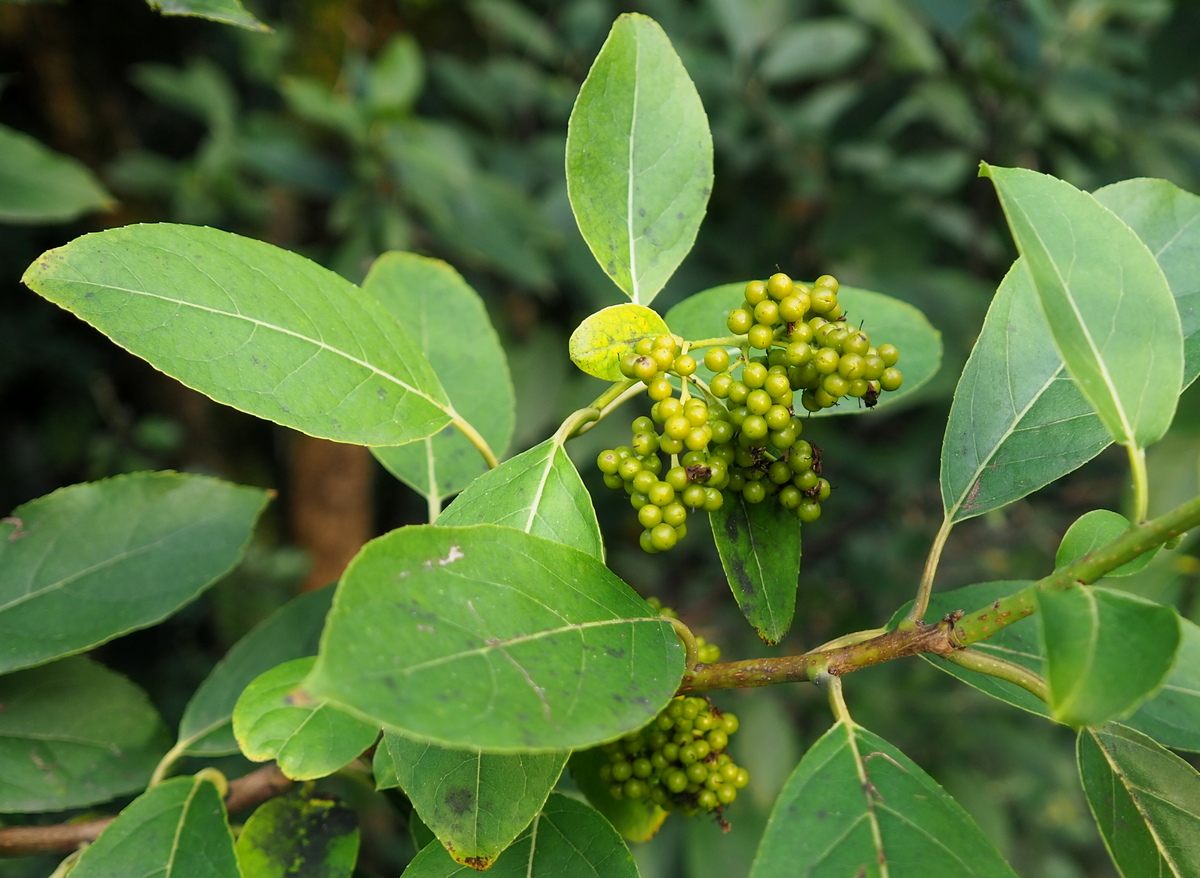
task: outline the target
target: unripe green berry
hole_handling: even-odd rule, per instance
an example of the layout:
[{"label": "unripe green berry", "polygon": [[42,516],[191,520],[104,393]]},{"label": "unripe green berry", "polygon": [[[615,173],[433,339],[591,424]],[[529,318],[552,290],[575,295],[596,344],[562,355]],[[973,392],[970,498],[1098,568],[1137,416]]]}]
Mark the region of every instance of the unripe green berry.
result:
[{"label": "unripe green berry", "polygon": [[748,481],[742,489],[742,496],[747,503],[754,504],[760,503],[766,498],[766,485],[761,481]]},{"label": "unripe green berry", "polygon": [[687,511],[685,507],[682,503],[676,501],[670,503],[663,507],[663,523],[674,528],[676,528],[685,523],[687,518]]},{"label": "unripe green berry", "polygon": [[876,351],[878,355],[883,361],[886,367],[890,367],[895,365],[899,358],[899,351],[893,344],[884,344],[878,346]]},{"label": "unripe green berry", "polygon": [[778,301],[791,294],[794,290],[794,285],[792,279],[787,275],[781,272],[777,272],[770,277],[766,284],[766,290],[771,299]]},{"label": "unripe green berry", "polygon": [[768,298],[767,284],[760,280],[754,280],[747,283],[744,291],[744,295],[746,299],[752,306]]},{"label": "unripe green berry", "polygon": [[689,376],[695,373],[697,366],[695,359],[691,355],[685,354],[681,354],[675,358],[672,367],[674,372],[679,375],[684,377]]},{"label": "unripe green berry", "polygon": [[741,426],[741,434],[749,440],[753,442],[765,439],[769,431],[767,424],[762,415],[750,413],[745,418]]},{"label": "unripe green berry", "polygon": [[819,502],[810,498],[805,498],[800,503],[796,509],[797,515],[801,522],[810,523],[819,519],[821,512],[821,507]]},{"label": "unripe green berry", "polygon": [[769,299],[761,302],[756,305],[753,312],[755,320],[758,324],[763,324],[769,326],[773,326],[779,323],[779,305],[774,301]]},{"label": "unripe green berry", "polygon": [[842,348],[845,353],[853,353],[861,355],[865,355],[870,347],[870,343],[869,336],[860,329],[851,333],[843,343]]},{"label": "unripe green berry", "polygon": [[647,503],[638,510],[638,520],[644,529],[648,530],[653,528],[662,522],[662,508],[652,503]]},{"label": "unripe green berry", "polygon": [[879,383],[882,389],[886,391],[895,391],[901,386],[903,378],[901,371],[894,367],[887,367],[879,378]]},{"label": "unripe green berry", "polygon": [[597,459],[597,466],[600,471],[605,474],[614,474],[617,472],[621,459],[617,452],[610,449],[601,452]]},{"label": "unripe green berry", "polygon": [[816,353],[813,358],[812,363],[816,370],[823,375],[827,375],[836,372],[840,358],[838,352],[829,347],[822,347]]},{"label": "unripe green berry", "polygon": [[[684,466],[675,466],[670,469],[663,478],[667,485],[675,491],[681,491],[685,489],[689,483],[690,479]],[[667,502],[671,502],[669,498]]]},{"label": "unripe green berry", "polygon": [[751,326],[747,332],[747,341],[750,347],[760,350],[764,350],[769,348],[774,338],[774,330],[771,326],[760,323],[756,323]]},{"label": "unripe green berry", "polygon": [[724,372],[729,367],[730,359],[728,350],[722,347],[715,346],[707,349],[705,353],[703,361],[706,368],[713,372],[718,373]]},{"label": "unripe green berry", "polygon": [[749,413],[756,415],[765,415],[772,406],[773,402],[769,393],[762,389],[754,389],[748,395],[746,401],[746,407]]},{"label": "unripe green berry", "polygon": [[732,310],[727,320],[727,327],[732,334],[739,335],[746,334],[754,324],[754,319],[750,311],[740,308]]},{"label": "unripe green berry", "polygon": [[762,388],[769,373],[769,368],[760,363],[756,362],[751,362],[746,364],[743,368],[741,381],[748,389],[757,389]]},{"label": "unripe green berry", "polygon": [[810,303],[808,295],[794,293],[779,301],[778,315],[782,320],[792,323],[803,320]]},{"label": "unripe green berry", "polygon": [[669,379],[664,376],[659,376],[650,382],[648,385],[647,395],[653,400],[658,401],[663,401],[673,396],[674,388]]},{"label": "unripe green berry", "polygon": [[653,546],[660,551],[666,551],[672,548],[676,545],[678,538],[674,528],[664,522],[657,525],[650,531],[650,541]]}]

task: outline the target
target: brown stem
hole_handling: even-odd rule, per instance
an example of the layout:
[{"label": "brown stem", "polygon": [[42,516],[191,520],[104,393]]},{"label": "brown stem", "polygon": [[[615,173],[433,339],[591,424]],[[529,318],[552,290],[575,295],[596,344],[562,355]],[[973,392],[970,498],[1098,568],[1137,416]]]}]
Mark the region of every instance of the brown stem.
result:
[{"label": "brown stem", "polygon": [[780,683],[814,680],[821,672],[840,677],[853,671],[898,658],[923,653],[946,655],[956,649],[949,636],[958,618],[957,614],[952,614],[935,624],[916,623],[912,626],[887,632],[856,644],[795,656],[754,659],[736,662],[700,665],[683,677],[679,692],[701,692],[719,689],[756,687]]},{"label": "brown stem", "polygon": [[[44,826],[0,827],[0,857],[14,857],[50,853],[68,853],[95,840],[115,818],[105,817],[74,823]],[[241,811],[281,794],[294,783],[284,776],[276,764],[272,763],[231,782],[225,805],[230,814]]]}]

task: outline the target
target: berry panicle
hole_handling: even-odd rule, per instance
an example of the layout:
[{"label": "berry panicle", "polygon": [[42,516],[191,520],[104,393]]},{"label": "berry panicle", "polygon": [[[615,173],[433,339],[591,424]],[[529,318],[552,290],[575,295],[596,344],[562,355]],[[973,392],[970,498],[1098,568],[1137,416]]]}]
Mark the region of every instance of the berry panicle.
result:
[{"label": "berry panicle", "polygon": [[[596,462],[609,488],[624,488],[643,528],[639,544],[648,553],[668,550],[686,535],[688,514],[699,510],[716,511],[722,507],[727,493],[740,494],[745,503],[758,504],[771,498],[806,523],[817,520],[832,488],[821,472],[821,448],[801,438],[803,423],[796,409],[812,412],[837,405],[846,396],[873,407],[882,392],[898,389],[903,381],[894,344],[873,346],[867,332],[847,324],[838,296],[838,280],[825,274],[812,285],[794,283],[786,274],[776,273],[767,280],[747,283],[743,304],[728,315],[727,326],[734,334],[747,336],[743,351],[760,350],[762,355],[733,357],[724,346],[708,347],[702,363],[715,374],[706,387],[694,377],[698,363],[674,335],[642,338],[619,365],[624,376],[642,381],[653,404],[650,414],[633,420],[630,445],[603,451]],[[703,393],[699,397],[687,392],[694,384]],[[674,378],[685,388],[677,397]]]}]

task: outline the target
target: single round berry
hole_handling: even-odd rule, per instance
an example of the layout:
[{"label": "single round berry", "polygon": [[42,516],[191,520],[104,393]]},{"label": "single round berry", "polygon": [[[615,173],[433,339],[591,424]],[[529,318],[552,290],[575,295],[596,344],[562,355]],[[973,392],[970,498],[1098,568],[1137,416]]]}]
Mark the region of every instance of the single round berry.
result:
[{"label": "single round berry", "polygon": [[609,449],[601,452],[597,459],[597,466],[600,471],[605,474],[613,474],[617,472],[621,459],[617,452],[611,449]]},{"label": "single round berry", "polygon": [[903,378],[902,373],[893,366],[885,369],[879,379],[879,384],[884,391],[895,391],[901,386]]},{"label": "single round berry", "polygon": [[876,352],[887,367],[894,366],[899,358],[899,351],[893,344],[882,344],[877,347]]},{"label": "single round berry", "polygon": [[757,323],[773,326],[779,322],[779,306],[775,301],[768,299],[757,304],[754,308],[754,317]]},{"label": "single round berry", "polygon": [[727,327],[732,334],[739,335],[746,334],[754,324],[754,320],[750,311],[741,308],[731,311],[727,320]]},{"label": "single round berry", "polygon": [[649,531],[651,544],[659,551],[666,551],[672,548],[676,545],[678,538],[674,527],[664,522],[657,525]]},{"label": "single round berry", "polygon": [[681,354],[674,359],[672,370],[677,374],[684,377],[689,376],[695,373],[697,366],[696,360],[691,355],[685,354]]},{"label": "single round berry", "polygon": [[792,279],[787,275],[781,272],[772,275],[768,280],[766,284],[766,290],[771,299],[778,301],[791,294],[794,290],[794,285]]},{"label": "single round berry", "polygon": [[774,339],[774,331],[773,327],[759,323],[756,323],[750,327],[747,333],[747,341],[750,346],[759,350],[764,350],[769,347]]},{"label": "single round berry", "polygon": [[709,347],[705,353],[703,361],[706,368],[717,373],[723,372],[729,367],[730,359],[728,350],[722,347]]},{"label": "single round berry", "polygon": [[744,293],[747,302],[751,304],[752,306],[768,298],[768,292],[767,283],[760,280],[755,280],[747,283]]}]

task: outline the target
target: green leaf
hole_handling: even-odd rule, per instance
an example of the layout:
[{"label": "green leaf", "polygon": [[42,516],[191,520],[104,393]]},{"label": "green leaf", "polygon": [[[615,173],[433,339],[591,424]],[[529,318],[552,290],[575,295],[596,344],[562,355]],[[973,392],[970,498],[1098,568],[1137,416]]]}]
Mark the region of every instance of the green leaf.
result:
[{"label": "green leaf", "polygon": [[335,591],[331,586],[304,594],[290,601],[243,637],[216,666],[189,700],[180,723],[176,749],[185,754],[214,756],[230,754],[239,751],[232,729],[233,710],[242,691],[259,675],[289,660],[317,654],[320,635]]},{"label": "green leaf", "polygon": [[73,159],[50,150],[34,138],[5,126],[0,126],[0,222],[29,223],[66,222],[91,211],[110,209],[114,200],[86,167]]},{"label": "green leaf", "polygon": [[438,524],[444,526],[479,524],[504,525],[572,547],[602,561],[604,557],[601,533],[591,497],[578,472],[558,439],[552,437],[486,473],[466,488],[439,516]]},{"label": "green leaf", "polygon": [[[1100,509],[1087,512],[1073,523],[1065,533],[1056,554],[1055,569],[1060,569],[1080,559],[1113,541],[1131,528],[1132,524],[1121,514],[1107,510]],[[1108,573],[1105,577],[1120,577],[1130,575],[1143,569],[1157,553],[1158,546],[1154,549]]]},{"label": "green leaf", "polygon": [[[1200,752],[1200,626],[1180,618],[1180,643],[1175,663],[1162,687],[1137,710],[1124,724],[1150,735],[1163,744],[1174,748]],[[1045,673],[1045,653],[1039,622],[1030,618],[1000,629],[994,635],[972,647],[1023,666],[1040,675]],[[933,622],[956,610],[971,611],[1019,591],[1032,583],[1017,581],[982,583],[933,595],[924,621]],[[993,697],[1042,716],[1049,716],[1048,706],[1024,689],[987,675],[973,672],[934,656],[923,655],[930,663]],[[898,611],[894,623],[903,618],[907,607]]]},{"label": "green leaf", "polygon": [[615,799],[609,792],[609,785],[600,780],[599,769],[610,760],[601,748],[592,748],[572,753],[568,764],[572,779],[591,805],[599,811],[626,841],[646,842],[655,835],[667,817],[669,813],[649,800]]},{"label": "green leaf", "polygon": [[749,504],[740,494],[733,494],[719,510],[710,513],[711,528],[722,565],[731,589],[745,617],[765,642],[774,646],[787,633],[793,619],[801,558],[801,526],[795,515],[774,503]]},{"label": "green leaf", "polygon": [[160,876],[164,878],[240,878],[232,837],[221,796],[212,782],[194,777],[180,777],[168,780],[151,788],[131,803],[82,854],[71,872],[72,878],[112,878],[116,876]]},{"label": "green leaf", "polygon": [[569,352],[572,362],[585,373],[607,381],[620,381],[625,379],[620,370],[620,362],[634,347],[640,339],[668,333],[667,325],[659,314],[641,304],[628,303],[607,307],[589,316],[574,330],[569,340]]},{"label": "green leaf", "polygon": [[10,516],[16,527],[0,545],[0,673],[34,665],[91,648],[127,632],[157,623],[191,601],[239,562],[268,496],[266,492],[200,476],[165,473],[141,473],[68,487],[18,507]]},{"label": "green leaf", "polygon": [[1173,665],[1180,638],[1179,617],[1173,609],[1124,593],[1101,588],[1080,586],[1062,591],[1039,591],[1037,595],[1047,659],[1046,675],[1050,690],[1052,713],[1057,720],[1074,726],[1097,725],[1130,712],[1163,683]]},{"label": "green leaf", "polygon": [[354,872],[359,846],[358,818],[354,811],[333,798],[289,795],[269,800],[258,807],[245,823],[238,836],[235,848],[241,878],[284,878],[298,875],[316,878],[348,878]]},{"label": "green leaf", "polygon": [[480,869],[493,862],[538,815],[562,772],[568,753],[562,752],[539,754],[497,754],[445,749],[412,740],[387,731],[376,753],[376,762],[388,760],[390,772],[407,795],[423,822],[432,830],[454,860]]},{"label": "green leaf", "polygon": [[409,33],[397,33],[389,39],[373,62],[369,78],[369,102],[372,112],[377,116],[387,118],[401,117],[410,112],[423,87],[425,72],[423,59],[417,40]]},{"label": "green leaf", "polygon": [[650,304],[692,247],[710,195],[713,177],[712,141],[705,112],[693,84],[665,33],[652,19],[640,14],[623,14],[617,19],[579,92],[569,121],[566,157],[568,194],[578,227],[604,272],[637,304]]},{"label": "green leaf", "polygon": [[1167,876],[1194,878],[1200,875],[1200,777],[1195,768],[1145,735],[1114,722],[1099,729],[1082,729],[1078,737],[1077,754],[1080,773],[1089,804],[1113,861],[1125,876]]},{"label": "green leaf", "polygon": [[[453,268],[442,261],[396,251],[379,256],[362,285],[364,290],[387,308],[407,329],[420,350],[424,351],[457,413],[476,428],[498,456],[502,454],[511,440],[515,418],[515,399],[507,359],[480,297]],[[428,498],[439,500],[462,489],[487,469],[479,450],[455,427],[445,427],[440,433],[403,446],[376,448],[372,452],[388,470]]]},{"label": "green leaf", "polygon": [[[638,870],[631,855],[615,831],[601,815],[587,805],[559,794],[552,794],[533,822],[487,871],[490,878],[637,878]],[[439,845],[427,845],[404,871],[404,878],[450,878],[476,875],[475,867],[457,863]]]},{"label": "green leaf", "polygon": [[1153,737],[1164,746],[1200,753],[1200,627],[1189,620],[1180,618],[1180,642],[1175,664],[1160,690],[1123,723]]},{"label": "green leaf", "polygon": [[312,668],[316,657],[306,657],[287,662],[262,674],[249,684],[238,699],[233,714],[233,732],[245,756],[254,761],[275,760],[284,774],[294,780],[309,780],[327,776],[355,759],[373,743],[379,734],[378,725],[362,722],[323,700],[309,701],[294,694]]},{"label": "green leaf", "polygon": [[240,0],[146,0],[151,7],[165,15],[194,16],[242,27],[247,29],[268,32],[272,30],[248,12]]},{"label": "green leaf", "polygon": [[58,811],[95,804],[144,788],[167,744],[165,727],[144,692],[123,677],[81,656],[0,677],[0,766],[0,811],[12,813]]},{"label": "green leaf", "polygon": [[1188,387],[1200,373],[1200,275],[1200,197],[1184,190],[1165,180],[1140,178],[1116,183],[1102,188],[1094,194],[1097,201],[1118,215],[1150,249],[1170,284],[1179,314],[1184,337],[1185,359],[1183,385]]},{"label": "green leaf", "polygon": [[88,322],[120,345],[170,376],[224,404],[318,437],[369,445],[397,445],[432,435],[451,421],[452,410],[431,366],[400,323],[383,306],[344,279],[298,255],[258,241],[209,228],[147,223],[90,234],[40,256],[22,280],[37,292]]},{"label": "green leaf", "polygon": [[[1106,429],[1067,373],[1054,345],[1028,271],[1015,264],[1001,283],[956,390],[942,451],[941,482],[944,507],[949,521],[961,521],[1013,502],[1083,465],[1112,442]],[[1172,287],[1185,336],[1185,384],[1200,375],[1200,295],[1195,294],[1200,255],[1200,199],[1161,180],[1139,179],[1108,186],[1094,193],[1096,200],[1113,211],[1135,231],[1152,250]]]},{"label": "green leaf", "polygon": [[328,698],[405,735],[443,746],[497,751],[560,750],[594,745],[639,727],[659,712],[673,695],[683,672],[682,649],[671,626],[593,556],[511,528],[480,524],[472,527],[410,526],[371,541],[350,564],[338,587],[317,664],[304,687],[313,697]]},{"label": "green leaf", "polygon": [[924,878],[929,875],[978,878],[1015,875],[971,818],[938,784],[899,750],[864,728],[843,720],[838,722],[808,750],[777,799],[750,873],[751,878],[796,878],[845,878],[855,875],[896,878]]},{"label": "green leaf", "polygon": [[839,72],[854,62],[871,44],[870,30],[857,20],[847,17],[833,17],[822,19],[810,18],[783,28],[774,36],[764,55],[759,68],[761,76],[769,83],[785,83],[801,79],[825,77]]},{"label": "green leaf", "polygon": [[1170,425],[1182,385],[1183,353],[1180,318],[1164,273],[1147,246],[1120,219],[1091,196],[1055,178],[1022,169],[996,168],[983,164],[981,173],[992,178],[1058,349],[1072,377],[1115,441],[1144,448],[1161,437]]},{"label": "green leaf", "polygon": [[[819,417],[840,414],[857,414],[876,411],[909,395],[929,381],[940,367],[942,352],[941,336],[920,311],[907,303],[882,294],[842,285],[838,292],[838,301],[846,311],[847,319],[857,323],[861,321],[873,344],[894,343],[901,352],[899,364],[905,380],[899,390],[881,394],[877,405],[870,409],[857,405],[837,406],[805,417]],[[744,297],[745,281],[722,285],[694,294],[670,309],[664,317],[672,332],[692,341],[729,336],[726,319],[731,310],[739,307]],[[699,363],[697,375],[707,381],[713,374]]]}]

